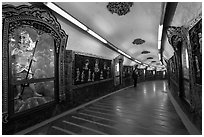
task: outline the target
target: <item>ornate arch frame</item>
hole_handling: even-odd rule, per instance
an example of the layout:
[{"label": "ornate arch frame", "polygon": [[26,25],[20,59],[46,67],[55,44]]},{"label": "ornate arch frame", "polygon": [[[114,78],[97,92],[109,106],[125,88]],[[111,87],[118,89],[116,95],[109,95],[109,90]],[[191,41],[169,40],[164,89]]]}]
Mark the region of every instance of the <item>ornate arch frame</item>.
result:
[{"label": "ornate arch frame", "polygon": [[[56,56],[55,63],[56,61],[55,74],[55,78],[57,75],[56,82],[56,89],[55,94],[57,95],[56,100],[60,102],[64,100],[65,100],[65,92],[63,72],[64,56],[64,52],[65,52],[68,35],[66,35],[65,31],[61,29],[61,27],[56,18],[48,11],[47,10],[32,6],[24,5],[23,5],[16,7],[12,5],[3,5],[2,8],[2,29],[3,27],[2,36],[2,67],[3,65],[2,75],[3,84],[2,90],[3,88],[2,95],[2,107],[3,123],[7,123],[8,122],[7,118],[9,113],[9,108],[10,102],[9,104],[10,78],[10,72],[9,57],[8,34],[14,30],[16,28],[21,26],[22,25],[27,25],[32,27],[39,31],[39,33],[44,32],[49,33],[53,38],[55,42],[55,52]],[[56,93],[56,91],[60,91]]]}]

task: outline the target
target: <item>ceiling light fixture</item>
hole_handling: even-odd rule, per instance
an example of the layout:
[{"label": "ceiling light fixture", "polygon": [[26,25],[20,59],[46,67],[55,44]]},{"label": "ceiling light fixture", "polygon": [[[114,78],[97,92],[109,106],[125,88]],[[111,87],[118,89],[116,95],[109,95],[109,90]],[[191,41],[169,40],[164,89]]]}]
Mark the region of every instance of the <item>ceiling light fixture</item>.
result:
[{"label": "ceiling light fixture", "polygon": [[160,51],[161,47],[161,41],[162,37],[163,25],[159,25],[158,36],[158,48]]},{"label": "ceiling light fixture", "polygon": [[158,40],[161,40],[162,37],[163,25],[159,25],[158,36]]},{"label": "ceiling light fixture", "polygon": [[143,65],[147,67],[150,65],[144,64]]},{"label": "ceiling light fixture", "polygon": [[51,2],[44,2],[44,6],[45,5],[51,9],[52,10],[56,12],[60,15],[67,19],[68,20],[82,29],[86,31],[89,29],[83,24],[69,14],[65,11],[55,4]]},{"label": "ceiling light fixture", "polygon": [[87,32],[99,40],[106,44],[109,43],[107,41],[100,36],[91,30],[89,28]]},{"label": "ceiling light fixture", "polygon": [[131,59],[131,56],[130,56],[124,52],[119,49],[117,51],[127,57]]},{"label": "ceiling light fixture", "polygon": [[158,53],[159,60],[161,60],[161,55],[162,54]]},{"label": "ceiling light fixture", "polygon": [[137,60],[133,60],[136,62],[140,64],[141,64],[141,62]]}]

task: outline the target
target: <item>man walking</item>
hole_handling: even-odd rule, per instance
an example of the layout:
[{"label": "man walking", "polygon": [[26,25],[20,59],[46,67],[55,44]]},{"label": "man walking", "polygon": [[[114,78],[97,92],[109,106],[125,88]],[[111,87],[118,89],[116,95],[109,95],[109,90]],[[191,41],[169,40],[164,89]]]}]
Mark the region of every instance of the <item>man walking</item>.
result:
[{"label": "man walking", "polygon": [[138,86],[137,85],[137,84],[138,70],[137,69],[138,65],[136,65],[133,71],[132,76],[132,77],[134,81],[134,87]]}]

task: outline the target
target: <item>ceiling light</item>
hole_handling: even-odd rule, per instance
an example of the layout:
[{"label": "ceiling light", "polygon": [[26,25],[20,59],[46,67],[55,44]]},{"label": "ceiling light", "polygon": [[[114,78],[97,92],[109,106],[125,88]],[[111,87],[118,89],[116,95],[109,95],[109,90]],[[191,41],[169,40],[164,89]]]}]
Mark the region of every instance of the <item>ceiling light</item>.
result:
[{"label": "ceiling light", "polygon": [[55,4],[51,2],[44,2],[44,4],[52,10],[56,12],[60,15],[67,19],[68,20],[82,29],[86,31],[89,29],[84,25],[69,14],[65,11]]},{"label": "ceiling light", "polygon": [[159,42],[162,38],[163,25],[159,25],[158,36],[158,40]]},{"label": "ceiling light", "polygon": [[136,61],[134,62],[141,63],[141,62],[137,60],[133,60]]},{"label": "ceiling light", "polygon": [[160,64],[163,65],[161,61],[160,60]]},{"label": "ceiling light", "polygon": [[106,44],[107,44],[107,41],[100,36],[91,30],[89,28],[87,32],[93,36],[101,41]]},{"label": "ceiling light", "polygon": [[159,25],[158,36],[158,48],[160,51],[161,47],[161,41],[162,37],[163,25]]},{"label": "ceiling light", "polygon": [[161,47],[161,40],[159,40],[158,43],[158,48],[160,51]]},{"label": "ceiling light", "polygon": [[122,51],[118,49],[117,51],[125,56],[129,58],[130,58],[132,57]]},{"label": "ceiling light", "polygon": [[159,60],[161,60],[161,55],[162,54],[158,53]]}]

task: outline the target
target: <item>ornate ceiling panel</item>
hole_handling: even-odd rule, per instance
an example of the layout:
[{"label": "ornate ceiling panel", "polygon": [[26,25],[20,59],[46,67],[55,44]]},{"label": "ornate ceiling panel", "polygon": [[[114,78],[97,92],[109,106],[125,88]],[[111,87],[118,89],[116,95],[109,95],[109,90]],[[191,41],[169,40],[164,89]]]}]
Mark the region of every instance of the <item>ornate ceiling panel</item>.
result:
[{"label": "ornate ceiling panel", "polygon": [[143,51],[142,50],[141,54],[147,54],[151,52],[149,51],[145,51],[147,50]]},{"label": "ornate ceiling panel", "polygon": [[145,43],[145,40],[141,39],[142,38],[139,38],[135,39],[132,43],[137,45],[141,45],[141,44]]},{"label": "ornate ceiling panel", "polygon": [[149,57],[146,59],[153,59],[153,57]]},{"label": "ornate ceiling panel", "polygon": [[130,13],[130,7],[134,6],[133,5],[133,2],[109,2],[107,6],[107,8],[112,14],[115,13],[119,15],[119,16],[126,15],[129,11]]}]

